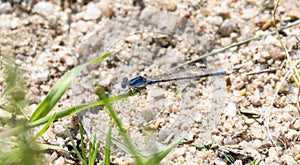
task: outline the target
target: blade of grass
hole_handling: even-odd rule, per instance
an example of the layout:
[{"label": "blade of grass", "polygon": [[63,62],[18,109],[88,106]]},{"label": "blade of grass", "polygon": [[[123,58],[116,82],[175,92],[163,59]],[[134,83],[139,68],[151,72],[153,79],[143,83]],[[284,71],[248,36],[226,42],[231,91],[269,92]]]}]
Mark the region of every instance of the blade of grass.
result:
[{"label": "blade of grass", "polygon": [[[141,90],[145,88],[139,88],[141,89],[131,90],[117,96],[105,99],[106,100],[101,100],[99,101],[86,104],[83,104],[72,107],[57,111],[56,113],[55,120],[84,110],[89,108],[101,105],[104,105],[104,102],[108,102],[109,103],[121,100],[123,100],[138,93]],[[0,138],[9,136],[13,135],[18,134],[27,130],[31,128],[33,128],[46,123],[51,118],[51,114],[48,115],[40,119],[30,123],[21,127],[17,127],[0,133]]]},{"label": "blade of grass", "polygon": [[40,119],[48,114],[56,104],[58,101],[69,87],[72,82],[75,78],[87,65],[94,64],[101,61],[110,56],[110,53],[108,53],[104,55],[89,62],[75,67],[71,70],[66,73],[55,85],[50,91],[42,102],[43,103],[40,103],[38,107],[31,117],[30,120],[30,122],[36,121],[36,120]]},{"label": "blade of grass", "polygon": [[124,129],[121,122],[118,118],[115,112],[112,107],[109,103],[111,103],[107,100],[110,98],[107,98],[105,94],[103,89],[101,88],[99,88],[98,93],[99,97],[104,100],[102,100],[106,109],[107,109],[110,116],[116,124],[119,130],[120,134],[125,142],[128,150],[131,155],[132,155],[135,160],[137,164],[144,164],[142,160],[142,156],[143,157],[136,149],[130,140],[131,139],[127,136],[127,132],[126,129]]},{"label": "blade of grass", "polygon": [[261,159],[257,158],[255,159],[251,162],[245,165],[259,165],[259,164],[261,161]]},{"label": "blade of grass", "polygon": [[89,165],[94,165],[94,161],[95,162],[98,151],[98,149],[100,145],[100,144],[97,140],[96,142],[96,137],[94,134],[94,138],[93,143],[90,143],[89,156]]},{"label": "blade of grass", "polygon": [[[120,148],[122,148],[120,149],[126,152],[126,153],[131,154],[131,152],[127,144],[124,143],[120,141],[115,138],[112,137],[111,140],[112,142]],[[148,159],[147,158],[147,157],[141,154],[140,153],[141,159],[144,161],[142,162],[146,162],[144,160]]]},{"label": "blade of grass", "polygon": [[175,91],[174,95],[175,97],[181,93],[188,85],[189,84],[184,84],[186,85],[181,86]]},{"label": "blade of grass", "polygon": [[104,164],[106,165],[110,165],[110,161],[111,149],[110,151],[111,145],[111,127],[109,127],[109,128],[106,139],[105,150]]},{"label": "blade of grass", "polygon": [[223,153],[223,154],[225,158],[229,163],[230,164],[234,164],[235,160],[232,155],[225,153]]},{"label": "blade of grass", "polygon": [[46,132],[55,119],[56,117],[56,113],[53,113],[50,118],[46,124],[35,136],[32,140],[32,143],[34,141]]},{"label": "blade of grass", "polygon": [[71,142],[73,148],[78,158],[82,163],[84,165],[88,165],[88,164],[85,160],[81,155],[77,148],[76,147],[75,141],[74,140],[70,132],[70,130],[65,127],[65,131],[66,130]]},{"label": "blade of grass", "polygon": [[179,144],[186,138],[184,137],[182,137],[180,138],[172,144],[165,150],[164,151],[160,151],[152,155],[150,158],[145,164],[150,164],[152,165],[159,164],[161,161],[163,159]]},{"label": "blade of grass", "polygon": [[81,153],[83,158],[85,161],[86,162],[87,162],[86,158],[85,147],[84,142],[83,129],[81,123],[78,123],[79,129],[80,129],[80,133],[81,141],[80,139],[81,145],[81,152],[83,153]]},{"label": "blade of grass", "polygon": [[[117,96],[105,99],[99,101],[86,104],[83,104],[69,108],[58,111],[57,112],[56,119],[57,119],[73,114],[89,108],[105,104],[105,102],[109,103],[125,99],[138,93],[140,91],[135,90],[131,90],[129,91],[124,93]],[[49,120],[50,115],[47,115],[47,116],[29,124],[30,128],[35,127],[45,123]]]},{"label": "blade of grass", "polygon": [[33,114],[30,119],[30,122],[36,121],[36,120],[40,119],[48,114],[56,104],[58,101],[69,87],[73,80],[80,72],[83,69],[87,66],[87,64],[83,64],[74,68],[70,71],[67,72],[55,85],[47,95],[45,98]]}]

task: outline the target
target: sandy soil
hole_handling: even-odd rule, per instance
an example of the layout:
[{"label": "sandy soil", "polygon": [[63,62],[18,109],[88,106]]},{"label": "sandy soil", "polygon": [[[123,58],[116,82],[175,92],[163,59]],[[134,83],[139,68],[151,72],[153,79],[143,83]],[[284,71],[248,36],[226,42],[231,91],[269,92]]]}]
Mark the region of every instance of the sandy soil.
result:
[{"label": "sandy soil", "polygon": [[[130,0],[76,2],[52,0],[48,2],[27,0],[23,2],[0,2],[0,53],[1,62],[7,55],[15,57],[15,63],[24,69],[29,90],[27,96],[31,101],[30,106],[24,110],[30,115],[61,76],[76,65],[86,62],[107,52],[112,52],[112,56],[97,65],[89,66],[74,82],[71,90],[67,92],[55,110],[80,104],[98,100],[95,90],[95,85],[103,86],[108,96],[115,96],[126,91],[119,86],[125,76],[132,78],[141,75],[156,80],[156,76],[184,63],[183,68],[188,68],[188,72],[175,71],[177,76],[183,76],[223,70],[232,74],[197,80],[152,84],[139,94],[112,104],[129,133],[132,140],[143,154],[148,155],[165,148],[180,137],[186,136],[187,140],[176,148],[163,160],[161,164],[229,164],[224,155],[229,154],[233,156],[236,164],[245,164],[257,159],[261,160],[260,164],[300,164],[300,156],[299,132],[300,126],[298,100],[298,88],[291,74],[287,57],[276,35],[267,35],[275,30],[274,25],[271,23],[274,5],[274,1],[217,1],[180,1],[170,0],[166,1]],[[103,107],[96,107],[74,115],[69,116],[54,123],[50,129],[43,137],[44,142],[68,148],[69,140],[62,126],[67,126],[75,132],[74,137],[78,136],[77,121],[81,122],[86,130],[87,141],[96,135],[101,142],[100,155],[103,155],[105,135],[112,120]],[[280,1],[277,13],[278,22],[276,26],[280,28],[299,21],[300,11],[300,0]],[[280,32],[280,36],[297,67],[300,53],[297,40],[300,28],[297,24]],[[75,164],[77,160],[58,151],[52,151],[44,156],[50,164]],[[134,163],[132,157],[116,146],[113,146],[114,155],[111,161],[117,164]],[[207,53],[214,52],[226,47],[258,36],[263,36],[199,60],[195,60]],[[195,146],[211,145],[211,150],[200,150]],[[174,96],[175,91],[181,86],[186,86],[179,95]],[[120,139],[119,133],[115,127],[112,134],[114,138]],[[1,78],[1,91],[5,86],[5,81]],[[168,72],[163,78],[174,76]],[[200,69],[203,65],[207,65],[205,69]]]}]

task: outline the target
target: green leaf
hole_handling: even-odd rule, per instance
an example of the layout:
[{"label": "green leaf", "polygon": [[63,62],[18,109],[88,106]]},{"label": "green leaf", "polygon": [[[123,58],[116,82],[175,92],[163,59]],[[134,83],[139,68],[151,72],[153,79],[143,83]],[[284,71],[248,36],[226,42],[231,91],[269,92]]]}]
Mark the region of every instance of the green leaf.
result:
[{"label": "green leaf", "polygon": [[110,165],[110,161],[111,149],[110,151],[111,145],[111,127],[109,127],[109,128],[106,139],[105,150],[104,164],[106,165]]},{"label": "green leaf", "polygon": [[81,123],[78,123],[80,131],[80,135],[81,139],[80,138],[81,146],[81,150],[82,154],[81,152],[83,158],[85,161],[86,162],[87,162],[86,158],[85,147],[84,142],[83,129]]},{"label": "green leaf", "polygon": [[35,141],[35,140],[46,132],[55,119],[56,117],[56,113],[53,113],[51,116],[51,117],[46,124],[35,136],[32,140],[32,142]]},{"label": "green leaf", "polygon": [[261,161],[261,159],[257,158],[255,159],[251,162],[246,164],[247,165],[259,165],[259,164]]},{"label": "green leaf", "polygon": [[91,151],[90,154],[89,165],[94,165],[94,161],[95,162],[98,151],[99,145],[100,147],[100,142],[98,141],[96,141],[96,136],[94,136],[94,141],[92,145],[93,151],[92,149],[92,153]]},{"label": "green leaf", "polygon": [[179,145],[182,141],[183,139],[184,141],[185,137],[182,137],[176,141],[167,148],[166,150],[157,152],[158,153],[153,154],[145,164],[149,164],[153,165],[158,164],[162,161],[161,160],[165,158],[174,148],[178,146],[178,143]]},{"label": "green leaf", "polygon": [[180,86],[181,87],[177,89],[174,95],[175,97],[183,91],[188,85],[189,84],[184,84],[186,85]]},{"label": "green leaf", "polygon": [[90,64],[94,64],[97,62],[99,62],[110,56],[110,53],[108,53],[104,55],[93,60],[89,62],[75,67],[71,70],[66,73],[55,85],[50,91],[42,102],[38,107],[31,117],[30,120],[30,122],[36,121],[36,120],[40,119],[48,114],[56,104],[63,95],[65,92],[69,87],[72,82],[76,77],[86,66]]},{"label": "green leaf", "polygon": [[76,146],[75,142],[71,134],[69,129],[65,128],[65,130],[66,130],[71,142],[73,148],[77,156],[82,163],[83,165],[87,165],[87,163],[83,157],[82,157],[80,153],[76,147]]},{"label": "green leaf", "polygon": [[232,164],[236,161],[235,160],[232,155],[225,153],[223,154],[226,160],[231,164]]},{"label": "green leaf", "polygon": [[36,120],[40,119],[48,114],[56,104],[63,95],[77,75],[78,75],[83,68],[87,66],[87,64],[83,64],[74,68],[66,73],[55,85],[47,95],[45,98],[33,114],[30,119],[30,122],[36,121]]},{"label": "green leaf", "polygon": [[[109,103],[111,98],[107,98],[105,94],[103,89],[101,88],[100,87],[98,91],[99,97],[103,100],[99,100],[104,102],[103,103],[108,112],[110,116],[116,124],[119,130],[120,134],[125,142],[127,147],[127,149],[131,155],[132,155],[135,160],[137,164],[143,164],[142,158],[140,153],[137,151],[135,147],[130,140],[130,139],[127,134],[127,130],[123,128],[121,121],[117,116],[116,112],[114,111],[112,107]],[[137,92],[139,91],[137,90],[132,90],[131,89],[130,94]]]}]

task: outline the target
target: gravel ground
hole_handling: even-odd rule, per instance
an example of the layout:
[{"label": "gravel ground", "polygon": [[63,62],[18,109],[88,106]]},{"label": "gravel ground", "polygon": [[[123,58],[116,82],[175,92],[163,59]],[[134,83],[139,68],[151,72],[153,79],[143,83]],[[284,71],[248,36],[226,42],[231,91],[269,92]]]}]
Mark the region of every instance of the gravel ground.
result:
[{"label": "gravel ground", "polygon": [[[201,1],[158,1],[126,0],[82,2],[59,1],[53,0],[49,2],[28,0],[21,3],[0,2],[0,33],[1,39],[0,58],[8,54],[15,55],[16,63],[27,71],[25,75],[28,80],[29,91],[27,95],[32,101],[30,106],[24,110],[30,115],[59,78],[66,72],[75,66],[88,61],[103,54],[107,51],[113,52],[111,57],[97,65],[90,66],[77,78],[71,90],[66,93],[55,109],[59,109],[98,100],[93,90],[95,85],[101,85],[109,96],[115,96],[126,91],[119,86],[123,77],[150,76],[165,72],[176,66],[197,58],[201,55],[250,38],[267,34],[275,29],[271,23],[274,1]],[[257,158],[261,160],[260,164],[300,164],[300,155],[299,132],[300,128],[299,111],[297,104],[298,88],[289,71],[285,54],[276,36],[269,35],[237,47],[233,47],[225,51],[190,64],[199,68],[204,63],[209,71],[225,70],[234,74],[186,82],[164,83],[149,86],[138,95],[112,104],[119,116],[133,141],[141,152],[148,155],[164,148],[182,136],[186,136],[187,140],[176,148],[163,160],[162,164],[227,164],[224,153],[233,154],[236,164],[246,164]],[[96,135],[101,142],[100,155],[103,155],[105,135],[112,121],[103,107],[96,107],[55,122],[42,139],[47,143],[67,147],[69,140],[62,126],[67,126],[78,134],[77,121],[81,121],[87,134],[87,140]],[[290,0],[279,3],[278,12],[278,27],[282,27],[299,19],[300,13],[300,1]],[[299,34],[300,26],[295,26],[281,32],[282,41],[286,44],[293,61],[299,61],[299,50],[296,38]],[[45,155],[50,164],[75,164],[77,160],[57,151],[53,151]],[[112,158],[112,162],[118,164],[133,164],[133,158],[114,145],[113,150],[117,152]],[[194,146],[213,145],[212,150],[199,150]],[[182,85],[187,86],[179,95],[174,96],[175,91]],[[120,138],[116,127],[112,133],[114,138]],[[6,86],[2,77],[1,86]],[[1,110],[0,116],[6,114]],[[196,70],[197,74],[204,70]],[[6,128],[2,123],[0,127]]]}]

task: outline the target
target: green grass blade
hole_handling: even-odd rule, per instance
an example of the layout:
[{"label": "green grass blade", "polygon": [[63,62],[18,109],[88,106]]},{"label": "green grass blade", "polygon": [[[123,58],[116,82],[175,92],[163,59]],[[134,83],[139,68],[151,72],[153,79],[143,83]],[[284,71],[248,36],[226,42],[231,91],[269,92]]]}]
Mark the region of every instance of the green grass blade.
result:
[{"label": "green grass blade", "polygon": [[[57,112],[56,119],[57,119],[73,114],[89,108],[101,105],[104,105],[105,102],[109,103],[125,99],[130,96],[134,95],[139,92],[134,90],[133,91],[129,91],[114,97],[109,98],[105,99],[99,101],[86,104],[83,104],[65,109],[58,111]],[[36,121],[29,124],[30,127],[35,127],[45,123],[50,119],[50,115],[48,115]]]},{"label": "green grass blade", "polygon": [[111,147],[111,127],[109,127],[109,128],[106,139],[105,150],[104,164],[106,165],[110,165],[110,161],[111,149],[110,151]]},{"label": "green grass blade", "polygon": [[111,55],[111,53],[107,53],[103,55],[88,62],[89,65],[96,64],[102,61],[107,58]]},{"label": "green grass blade", "polygon": [[185,137],[182,137],[176,141],[167,148],[166,150],[158,152],[152,155],[150,158],[145,164],[153,164],[151,165],[159,164],[163,158],[164,159],[176,146],[177,148],[178,144],[180,144],[182,141],[183,139],[184,141]]},{"label": "green grass blade", "polygon": [[81,123],[78,123],[78,125],[80,130],[80,134],[81,140],[80,138],[81,146],[81,152],[83,153],[81,153],[83,158],[85,161],[86,162],[87,162],[86,158],[85,147],[84,142],[83,129]]},{"label": "green grass blade", "polygon": [[186,85],[181,86],[176,90],[174,95],[175,97],[181,93],[188,85],[189,84],[184,84]]},{"label": "green grass blade", "polygon": [[67,72],[55,85],[50,91],[42,102],[38,107],[31,117],[30,120],[30,122],[36,121],[36,120],[40,119],[48,114],[56,104],[58,101],[69,87],[72,82],[75,78],[86,66],[90,64],[94,64],[97,62],[99,62],[110,56],[110,53],[108,53],[104,55],[89,62],[78,66]]},{"label": "green grass blade", "polygon": [[[132,155],[135,160],[137,164],[144,164],[142,160],[142,156],[136,149],[130,140],[131,139],[127,136],[127,132],[126,129],[124,129],[121,122],[118,118],[115,112],[110,104],[109,105],[110,98],[107,98],[105,94],[103,89],[101,88],[99,88],[98,93],[101,99],[103,99],[99,101],[103,101],[103,103],[108,112],[110,116],[114,121],[115,122],[124,141],[126,143],[127,149],[131,155]],[[128,92],[139,92],[136,90],[132,90]]]},{"label": "green grass blade", "polygon": [[47,115],[52,109],[56,104],[58,101],[69,87],[72,82],[75,78],[80,72],[83,69],[87,66],[87,64],[83,64],[74,68],[66,73],[55,85],[47,95],[45,98],[33,114],[30,119],[30,123],[31,122],[35,121]]},{"label": "green grass blade", "polygon": [[[82,111],[89,108],[101,105],[104,105],[104,101],[105,102],[109,103],[121,100],[123,100],[138,93],[140,89],[141,90],[145,88],[141,88],[137,90],[131,90],[129,91],[114,97],[109,98],[95,102],[90,103],[86,104],[83,104],[68,108],[61,110],[56,112],[55,120],[59,119],[66,116]],[[21,133],[29,129],[46,123],[50,120],[51,116],[51,114],[48,114],[48,115],[35,121],[21,127],[17,127],[0,133],[0,138],[15,135]]]},{"label": "green grass blade", "polygon": [[225,158],[228,162],[230,164],[234,164],[235,160],[233,156],[229,154],[225,153],[223,153],[223,154]]},{"label": "green grass blade", "polygon": [[261,161],[261,159],[257,158],[255,159],[251,162],[246,164],[247,165],[259,165],[259,164]]},{"label": "green grass blade", "polygon": [[46,124],[35,136],[32,140],[32,143],[34,141],[45,133],[48,129],[55,119],[56,117],[56,113],[53,113],[50,118]]},{"label": "green grass blade", "polygon": [[111,138],[111,141],[120,148],[124,151],[129,154],[131,154],[131,152],[127,145],[120,141],[114,138]]},{"label": "green grass blade", "polygon": [[94,161],[95,162],[98,151],[99,145],[100,147],[100,142],[98,141],[96,141],[96,136],[94,136],[94,140],[91,146],[91,151],[89,151],[89,165],[94,165]]},{"label": "green grass blade", "polygon": [[73,148],[78,158],[81,162],[83,165],[87,165],[87,163],[83,157],[82,157],[80,153],[76,147],[75,141],[74,140],[70,132],[70,130],[65,127],[65,131],[66,130],[71,142]]}]

